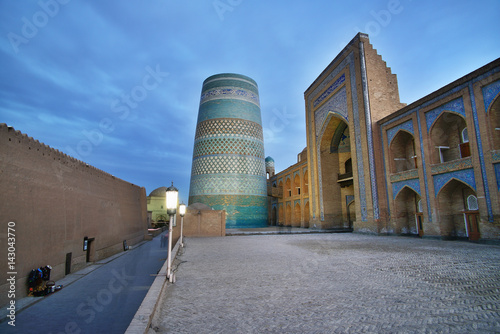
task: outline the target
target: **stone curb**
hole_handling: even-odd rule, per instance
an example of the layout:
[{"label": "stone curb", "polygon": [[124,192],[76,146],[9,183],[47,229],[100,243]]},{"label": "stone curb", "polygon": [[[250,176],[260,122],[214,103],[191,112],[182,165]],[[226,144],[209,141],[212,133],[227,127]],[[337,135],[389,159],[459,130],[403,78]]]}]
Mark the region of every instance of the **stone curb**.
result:
[{"label": "stone curb", "polygon": [[[144,334],[148,333],[150,326],[160,298],[167,286],[168,282],[166,275],[168,264],[166,260],[163,265],[140,306],[138,310],[134,316],[125,333],[128,334]],[[178,240],[172,251],[172,262],[173,264],[180,248],[180,243]]]}]

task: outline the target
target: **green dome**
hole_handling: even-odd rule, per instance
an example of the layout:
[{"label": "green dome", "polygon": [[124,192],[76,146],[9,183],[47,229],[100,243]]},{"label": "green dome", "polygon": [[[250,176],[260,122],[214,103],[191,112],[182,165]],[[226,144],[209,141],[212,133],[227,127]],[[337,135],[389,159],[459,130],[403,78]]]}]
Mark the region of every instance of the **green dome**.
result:
[{"label": "green dome", "polygon": [[149,197],[154,197],[152,196],[159,197],[166,197],[166,191],[167,187],[163,187],[165,186],[161,187],[160,187],[154,190],[150,193]]}]

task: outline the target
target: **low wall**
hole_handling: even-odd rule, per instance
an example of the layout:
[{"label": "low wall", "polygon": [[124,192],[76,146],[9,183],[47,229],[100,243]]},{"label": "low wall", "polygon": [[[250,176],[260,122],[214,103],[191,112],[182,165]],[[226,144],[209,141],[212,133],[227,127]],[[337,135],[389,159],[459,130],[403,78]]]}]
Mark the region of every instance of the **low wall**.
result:
[{"label": "low wall", "polygon": [[[0,260],[0,306],[9,304],[8,293],[10,287],[5,280],[11,276],[16,276],[16,300],[27,295],[26,280],[30,270],[48,265],[52,266],[51,279],[56,281],[64,276],[67,267],[73,272],[85,267],[88,262],[97,261],[123,251],[123,241],[126,240],[128,245],[133,245],[143,240],[147,230],[146,194],[145,189],[122,180],[51,148],[4,124],[0,124],[0,184],[2,188],[0,195],[0,244],[2,248]],[[13,229],[10,241],[15,240],[15,256],[12,267],[7,258],[8,232],[9,224]],[[83,245],[85,236],[89,239],[88,250],[84,252]],[[15,275],[7,275],[8,272],[15,272]]]},{"label": "low wall", "polygon": [[[184,219],[183,235],[187,237],[210,237],[225,236],[226,216],[226,212],[223,210],[204,210],[190,209],[188,206]],[[178,224],[179,226],[179,219]]]}]

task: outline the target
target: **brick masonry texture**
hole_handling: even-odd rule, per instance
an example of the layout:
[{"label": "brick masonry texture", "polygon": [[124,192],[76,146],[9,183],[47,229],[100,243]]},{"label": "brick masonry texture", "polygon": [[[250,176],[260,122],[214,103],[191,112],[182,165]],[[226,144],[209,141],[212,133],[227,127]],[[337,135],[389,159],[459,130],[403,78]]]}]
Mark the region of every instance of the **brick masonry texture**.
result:
[{"label": "brick masonry texture", "polygon": [[168,287],[165,297],[160,301],[161,309],[155,315],[150,333],[434,333],[491,333],[500,331],[500,247],[460,242],[451,242],[399,237],[381,237],[347,234],[286,235],[287,234],[196,239],[188,238],[184,249],[177,259],[176,283]]},{"label": "brick masonry texture", "polygon": [[[4,124],[0,124],[0,183],[3,187],[0,193],[0,221],[4,224],[10,221],[15,222],[16,242],[16,263],[17,281],[16,298],[23,298],[27,293],[26,280],[31,269],[47,265],[52,265],[51,280],[58,280],[65,276],[67,254],[71,252],[71,272],[78,271],[86,266],[86,252],[82,248],[84,237],[94,238],[89,247],[89,261],[97,261],[123,251],[123,240],[127,240],[128,245],[133,245],[143,240],[147,230],[146,201],[145,189],[120,179],[52,148]],[[7,256],[4,255],[0,261],[0,305],[8,304],[7,292],[9,288],[7,282]],[[0,235],[0,242],[6,255],[7,235],[6,224]]]}]

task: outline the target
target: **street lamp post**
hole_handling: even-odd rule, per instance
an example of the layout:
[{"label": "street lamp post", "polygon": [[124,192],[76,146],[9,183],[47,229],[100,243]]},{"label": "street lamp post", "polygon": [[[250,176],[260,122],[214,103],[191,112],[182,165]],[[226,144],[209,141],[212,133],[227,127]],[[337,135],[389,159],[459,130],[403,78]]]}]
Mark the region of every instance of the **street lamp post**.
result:
[{"label": "street lamp post", "polygon": [[169,279],[169,283],[174,281],[172,273],[171,259],[172,243],[172,237],[173,217],[176,213],[178,198],[178,189],[174,187],[172,181],[172,185],[166,189],[166,202],[167,212],[170,216],[169,225],[169,234],[168,247],[167,270],[167,276]]},{"label": "street lamp post", "polygon": [[179,207],[179,213],[181,217],[181,224],[180,241],[180,246],[183,247],[183,218],[186,212],[186,206],[183,202]]}]

